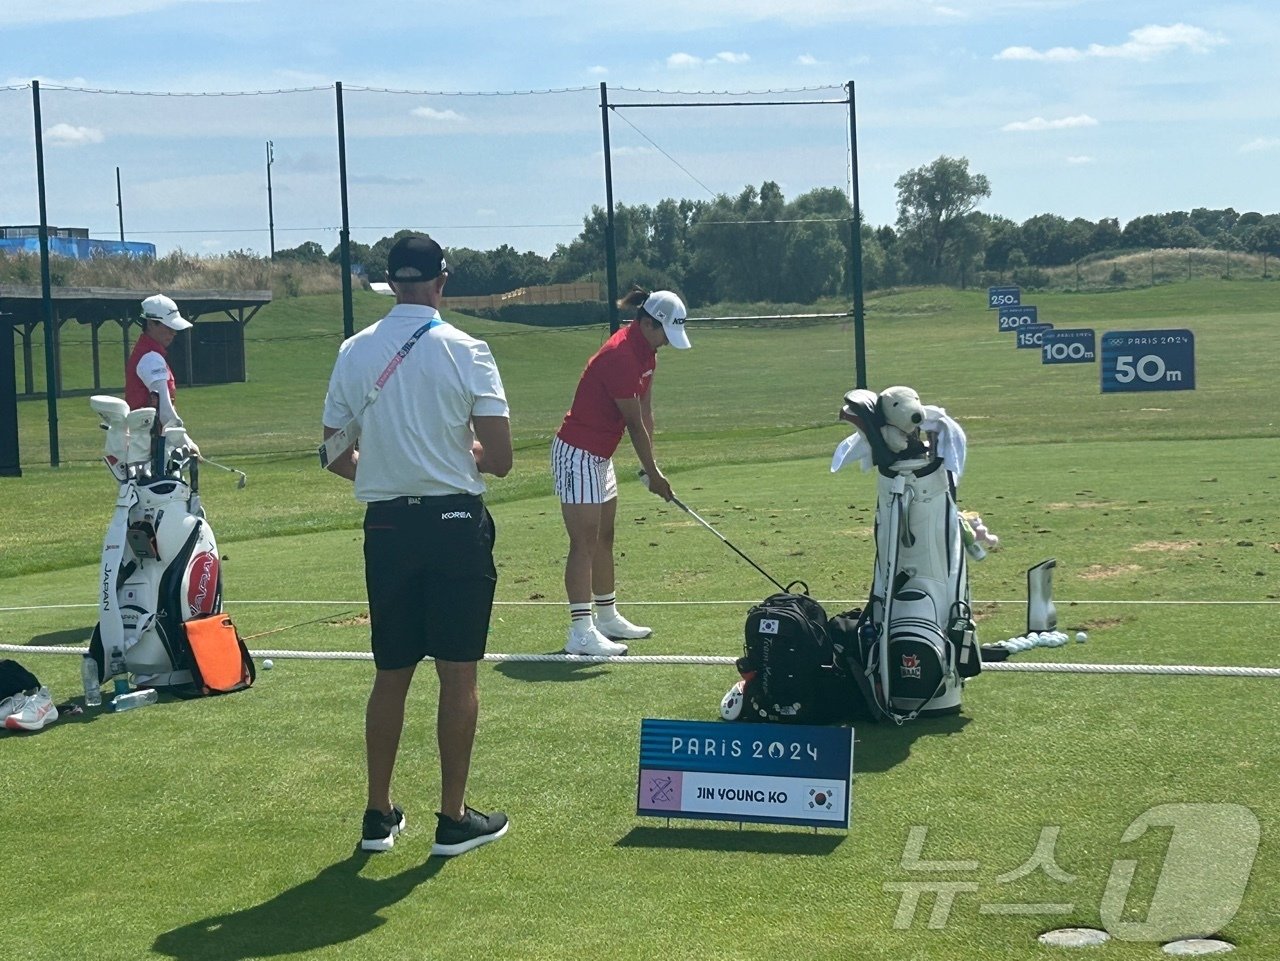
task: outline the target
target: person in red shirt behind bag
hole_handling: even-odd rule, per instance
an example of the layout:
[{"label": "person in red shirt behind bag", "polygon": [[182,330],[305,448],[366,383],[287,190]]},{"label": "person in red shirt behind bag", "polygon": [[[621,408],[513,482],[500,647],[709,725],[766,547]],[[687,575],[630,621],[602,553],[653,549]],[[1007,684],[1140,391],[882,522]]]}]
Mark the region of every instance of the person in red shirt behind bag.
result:
[{"label": "person in red shirt behind bag", "polygon": [[648,292],[637,286],[617,303],[620,308],[636,308],[634,322],[616,332],[589,360],[578,383],[573,402],[552,444],[551,458],[552,471],[570,544],[564,578],[571,620],[564,652],[569,654],[607,656],[626,654],[628,647],[617,641],[647,638],[652,630],[631,623],[617,611],[613,552],[617,489],[612,457],[626,431],[653,493],[668,501],[673,497],[670,484],[657,466],[653,448],[654,424],[651,401],[657,349],[666,344],[682,350],[691,346],[685,327],[686,309],[679,296],[669,291]]},{"label": "person in red shirt behind bag", "polygon": [[[179,332],[190,328],[194,325],[182,316],[175,302],[165,295],[157,294],[142,300],[143,333],[139,337],[126,363],[125,376],[125,400],[131,410],[153,406],[152,394],[157,395],[156,416],[161,432],[166,427],[183,425],[175,407],[176,383],[167,360],[167,350]],[[199,457],[199,450],[188,434],[188,443],[195,455]]]}]

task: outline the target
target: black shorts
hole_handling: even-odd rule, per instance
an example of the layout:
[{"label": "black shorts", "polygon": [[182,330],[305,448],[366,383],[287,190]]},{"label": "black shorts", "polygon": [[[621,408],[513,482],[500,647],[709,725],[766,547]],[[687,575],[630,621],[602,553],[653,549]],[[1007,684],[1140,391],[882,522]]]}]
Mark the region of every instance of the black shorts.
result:
[{"label": "black shorts", "polygon": [[497,576],[492,554],[495,534],[494,522],[479,495],[451,495],[440,497],[405,497],[368,504],[364,522],[365,579],[370,607],[372,651],[377,668],[387,670],[410,666],[429,656],[443,661],[476,662],[484,656]]}]

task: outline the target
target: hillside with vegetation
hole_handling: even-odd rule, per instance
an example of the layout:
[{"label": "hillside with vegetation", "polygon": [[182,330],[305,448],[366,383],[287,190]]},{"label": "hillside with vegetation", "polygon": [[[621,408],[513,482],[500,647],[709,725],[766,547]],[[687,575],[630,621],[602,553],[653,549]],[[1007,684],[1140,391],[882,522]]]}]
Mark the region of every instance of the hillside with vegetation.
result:
[{"label": "hillside with vegetation", "polygon": [[[897,219],[893,225],[861,226],[863,289],[873,291],[927,284],[971,288],[1012,282],[1030,290],[1093,290],[1134,288],[1197,278],[1272,279],[1280,251],[1280,214],[1200,207],[1139,216],[1122,225],[1116,217],[1092,221],[1046,213],[1019,222],[978,209],[992,191],[985,175],[969,172],[967,159],[942,157],[897,179]],[[820,187],[788,201],[774,182],[708,201],[666,198],[655,205],[617,205],[613,218],[619,282],[680,291],[693,308],[743,302],[806,304],[852,295],[852,207],[843,189]],[[53,285],[180,289],[271,289],[277,298],[338,291],[340,252],[310,241],[267,258],[244,250],[203,258],[179,251],[153,260],[105,257],[83,261],[51,258]],[[498,294],[528,286],[605,280],[607,211],[593,206],[578,237],[546,256],[505,245],[486,251],[451,246],[449,295],[460,296]],[[352,241],[349,259],[362,281],[383,278],[388,249],[406,230],[367,245]],[[0,255],[0,284],[39,284],[39,260],[33,255]]]}]

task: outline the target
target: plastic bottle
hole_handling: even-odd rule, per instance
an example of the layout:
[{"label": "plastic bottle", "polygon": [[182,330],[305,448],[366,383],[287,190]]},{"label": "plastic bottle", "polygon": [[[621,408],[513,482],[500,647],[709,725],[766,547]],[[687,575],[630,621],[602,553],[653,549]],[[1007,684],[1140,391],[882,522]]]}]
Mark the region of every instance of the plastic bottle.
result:
[{"label": "plastic bottle", "polygon": [[99,680],[97,661],[91,656],[87,655],[82,658],[82,679],[84,694],[84,702],[86,707],[99,707],[102,703],[101,688]]},{"label": "plastic bottle", "polygon": [[109,663],[109,674],[114,677],[113,685],[114,693],[118,696],[129,692],[127,677],[122,676],[125,672],[124,654],[120,648],[112,648]]},{"label": "plastic bottle", "polygon": [[154,689],[142,689],[116,695],[112,702],[112,709],[115,713],[156,703],[158,699],[158,692]]}]

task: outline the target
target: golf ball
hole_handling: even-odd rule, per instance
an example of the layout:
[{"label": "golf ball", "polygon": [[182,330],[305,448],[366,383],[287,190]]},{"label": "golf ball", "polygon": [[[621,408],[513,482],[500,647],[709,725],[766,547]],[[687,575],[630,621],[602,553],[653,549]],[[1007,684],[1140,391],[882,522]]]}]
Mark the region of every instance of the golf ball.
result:
[{"label": "golf ball", "polygon": [[1077,642],[1082,643],[1086,642],[1088,637],[1087,633],[1083,631],[1078,631],[1075,636]]},{"label": "golf ball", "polygon": [[268,658],[263,661],[262,665],[264,669],[269,670],[273,668],[274,664],[272,660]]}]

